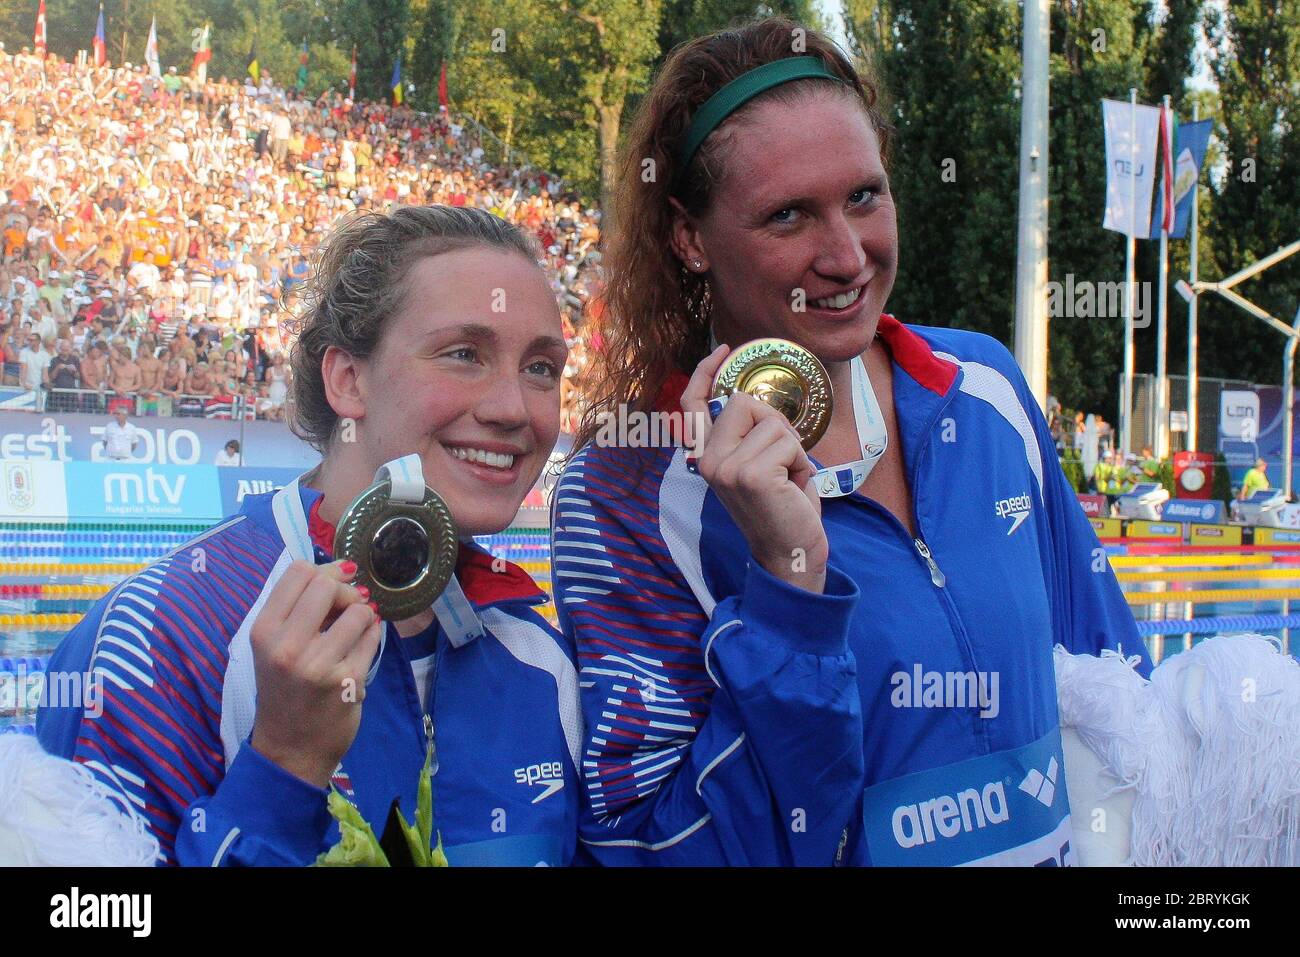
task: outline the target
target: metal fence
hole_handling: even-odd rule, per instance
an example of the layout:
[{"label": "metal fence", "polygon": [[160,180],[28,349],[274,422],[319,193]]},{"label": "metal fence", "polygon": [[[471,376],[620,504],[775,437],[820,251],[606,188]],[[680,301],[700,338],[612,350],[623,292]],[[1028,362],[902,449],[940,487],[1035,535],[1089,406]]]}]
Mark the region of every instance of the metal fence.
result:
[{"label": "metal fence", "polygon": [[154,393],[143,395],[136,393],[123,395],[99,390],[53,388],[36,390],[34,408],[35,412],[109,414],[114,413],[121,406],[133,417],[160,417],[246,419],[258,418],[255,399],[251,401],[240,395],[222,395],[218,396],[181,394],[171,396]]},{"label": "metal fence", "polygon": [[[1198,380],[1197,413],[1197,427],[1198,443],[1204,451],[1217,449],[1217,438],[1219,434],[1220,398],[1222,392],[1252,388],[1255,384],[1245,380],[1213,378],[1201,376]],[[1132,450],[1137,451],[1146,446],[1155,447],[1156,425],[1154,404],[1156,376],[1148,373],[1134,375],[1134,399],[1132,429]],[[1170,410],[1183,411],[1187,410],[1188,377],[1170,375],[1169,380]],[[1170,453],[1186,450],[1187,432],[1170,432]],[[1121,373],[1117,381],[1117,395],[1122,395],[1123,378]]]}]

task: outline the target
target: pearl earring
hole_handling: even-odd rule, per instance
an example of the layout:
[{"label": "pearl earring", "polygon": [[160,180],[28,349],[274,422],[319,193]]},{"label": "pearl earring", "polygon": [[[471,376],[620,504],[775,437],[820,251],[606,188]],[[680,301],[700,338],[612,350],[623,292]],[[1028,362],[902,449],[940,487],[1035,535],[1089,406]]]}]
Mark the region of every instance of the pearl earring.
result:
[{"label": "pearl earring", "polygon": [[697,259],[692,261],[692,265],[697,269],[702,268],[702,261]]}]

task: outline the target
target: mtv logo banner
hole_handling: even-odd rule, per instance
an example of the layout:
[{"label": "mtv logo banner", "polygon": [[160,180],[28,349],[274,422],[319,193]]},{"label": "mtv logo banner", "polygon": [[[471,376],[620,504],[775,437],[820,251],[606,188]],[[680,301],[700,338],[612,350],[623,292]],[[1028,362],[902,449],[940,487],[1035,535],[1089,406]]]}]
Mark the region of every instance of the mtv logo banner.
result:
[{"label": "mtv logo banner", "polygon": [[198,466],[110,464],[71,462],[64,466],[68,500],[76,518],[93,519],[194,520],[217,520],[223,516],[216,466]]},{"label": "mtv logo banner", "polygon": [[295,469],[200,466],[148,465],[42,461],[0,461],[0,519],[67,520],[217,521],[238,511],[247,495],[277,490],[302,473]]}]

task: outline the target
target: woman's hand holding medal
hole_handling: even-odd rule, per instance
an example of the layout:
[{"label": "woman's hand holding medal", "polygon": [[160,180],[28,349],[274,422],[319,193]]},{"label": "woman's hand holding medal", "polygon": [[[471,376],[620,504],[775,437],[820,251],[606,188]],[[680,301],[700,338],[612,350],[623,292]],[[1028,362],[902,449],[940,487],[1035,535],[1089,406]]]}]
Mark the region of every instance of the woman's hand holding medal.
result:
[{"label": "woman's hand holding medal", "polygon": [[358,570],[353,562],[338,562],[317,566],[299,560],[291,565],[273,588],[250,633],[258,693],[252,745],[263,756],[304,781],[326,788],[336,767],[351,746],[359,727],[367,674],[379,644],[382,625],[365,592],[348,583]]},{"label": "woman's hand holding medal", "polygon": [[812,482],[815,469],[802,446],[799,434],[779,411],[743,392],[734,392],[715,421],[709,420],[708,401],[712,384],[729,351],[724,344],[699,363],[681,398],[699,474],[709,483],[745,537],[755,560],[774,577],[814,593],[823,592],[829,548],[821,517],[820,499]]}]

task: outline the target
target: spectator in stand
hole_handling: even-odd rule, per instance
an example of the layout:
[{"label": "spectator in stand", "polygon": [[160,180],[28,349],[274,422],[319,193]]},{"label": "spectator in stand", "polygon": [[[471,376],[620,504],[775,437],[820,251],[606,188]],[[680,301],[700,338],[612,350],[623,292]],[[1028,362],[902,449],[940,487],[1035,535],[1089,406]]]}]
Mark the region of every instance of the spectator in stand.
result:
[{"label": "spectator in stand", "polygon": [[209,363],[205,360],[199,360],[186,380],[185,394],[195,396],[208,397],[216,394],[216,384],[209,372]]},{"label": "spectator in stand", "polygon": [[115,355],[110,375],[110,388],[116,397],[131,397],[141,388],[142,378],[140,368],[132,356],[129,347],[123,342],[116,345],[115,350]]},{"label": "spectator in stand", "polygon": [[[9,272],[0,273],[0,298],[17,298],[50,336],[78,314],[108,322],[89,335],[82,324],[73,329],[73,359],[88,358],[92,343],[122,335],[139,363],[146,323],[169,343],[179,322],[192,318],[212,328],[219,343],[244,328],[259,328],[248,348],[260,379],[271,366],[270,355],[290,346],[280,333],[281,290],[293,292],[310,273],[315,246],[338,218],[395,202],[465,204],[491,210],[543,240],[558,300],[586,304],[597,267],[599,216],[547,175],[527,167],[490,168],[473,125],[462,125],[444,112],[428,117],[384,103],[354,103],[329,92],[313,102],[274,88],[270,81],[253,89],[220,77],[186,97],[181,78],[169,68],[162,82],[150,80],[142,67],[82,67],[51,56],[0,57],[0,89],[6,92],[6,119],[0,121],[0,221]],[[211,308],[213,275],[226,287],[230,269],[236,274],[219,313]],[[268,156],[259,158],[258,132],[270,129]],[[268,381],[268,400],[279,390]]]},{"label": "spectator in stand", "polygon": [[273,357],[271,365],[267,368],[264,379],[268,387],[268,395],[273,408],[282,409],[286,401],[289,383],[290,369],[282,352],[277,352]]},{"label": "spectator in stand", "polygon": [[269,396],[269,387],[264,383],[260,383],[257,388],[255,410],[258,419],[283,420],[283,407],[276,408]]},{"label": "spectator in stand", "polygon": [[182,360],[174,359],[167,362],[160,384],[158,402],[158,415],[165,416],[175,414],[178,397],[183,393],[186,382],[186,377]]},{"label": "spectator in stand", "polygon": [[[19,361],[21,368],[20,384],[23,388],[36,394],[35,406],[37,411],[44,411],[45,395],[44,391],[46,371],[53,358],[37,333],[31,332],[28,337],[27,346],[19,353]],[[53,340],[49,342],[52,349]]]},{"label": "spectator in stand", "polygon": [[91,342],[88,352],[81,362],[81,374],[82,388],[103,392],[107,385],[108,375],[108,366],[105,356],[106,348],[100,340],[96,339]]},{"label": "spectator in stand", "polygon": [[140,442],[138,431],[132,423],[128,421],[128,414],[125,406],[118,406],[113,418],[105,427],[101,444],[108,459],[115,461],[128,461]]},{"label": "spectator in stand", "polygon": [[224,447],[217,455],[214,462],[216,466],[230,467],[231,466],[239,466],[243,464],[240,444],[238,440],[232,439],[226,443]]},{"label": "spectator in stand", "polygon": [[6,385],[20,385],[21,367],[19,356],[25,343],[24,334],[16,317],[9,320],[3,331],[0,331],[0,349],[3,353],[3,380]]},{"label": "spectator in stand", "polygon": [[277,111],[272,118],[270,130],[272,159],[278,167],[284,165],[287,157],[289,145],[292,134],[292,123],[288,114],[282,111]]},{"label": "spectator in stand", "polygon": [[47,409],[53,412],[73,412],[77,406],[76,394],[52,390],[72,390],[80,388],[81,378],[81,363],[73,354],[73,344],[71,339],[60,339],[57,344],[55,357],[51,361],[46,373],[46,381],[51,391]]}]

